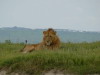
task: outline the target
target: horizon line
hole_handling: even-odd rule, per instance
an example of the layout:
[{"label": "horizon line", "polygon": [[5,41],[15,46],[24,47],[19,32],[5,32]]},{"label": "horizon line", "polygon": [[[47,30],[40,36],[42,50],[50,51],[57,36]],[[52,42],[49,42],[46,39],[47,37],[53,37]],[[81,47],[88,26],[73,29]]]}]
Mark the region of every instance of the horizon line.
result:
[{"label": "horizon line", "polygon": [[88,30],[79,30],[73,29],[61,28],[56,28],[50,27],[46,28],[48,27],[44,28],[32,28],[20,26],[3,26],[5,27],[0,27],[1,28],[12,28],[16,27],[17,28],[21,28],[32,29],[32,30],[35,29],[46,29],[50,28],[57,29],[69,30],[76,31],[85,32],[83,31],[90,32],[100,32],[100,31]]}]

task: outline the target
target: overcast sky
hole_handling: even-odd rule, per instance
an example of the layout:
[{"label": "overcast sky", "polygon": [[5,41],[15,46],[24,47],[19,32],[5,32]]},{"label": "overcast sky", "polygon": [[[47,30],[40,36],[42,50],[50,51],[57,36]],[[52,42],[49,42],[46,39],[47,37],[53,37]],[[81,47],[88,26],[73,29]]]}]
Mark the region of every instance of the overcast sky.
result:
[{"label": "overcast sky", "polygon": [[100,0],[0,0],[0,27],[12,27],[14,26],[23,27],[35,29],[36,28],[49,28],[49,27],[61,29],[67,29],[78,30],[95,31],[100,31]]}]

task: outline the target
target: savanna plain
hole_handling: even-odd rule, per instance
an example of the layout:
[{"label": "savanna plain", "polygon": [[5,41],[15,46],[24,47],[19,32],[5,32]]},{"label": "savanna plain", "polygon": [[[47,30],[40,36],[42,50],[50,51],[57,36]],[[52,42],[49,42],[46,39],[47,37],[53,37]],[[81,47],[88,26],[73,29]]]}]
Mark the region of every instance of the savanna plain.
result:
[{"label": "savanna plain", "polygon": [[72,43],[70,42],[66,43],[62,43],[60,48],[56,50],[44,50],[34,51],[30,53],[21,53],[20,51],[24,46],[26,44],[20,43],[0,43],[0,71],[4,71],[5,70],[9,74],[13,72],[22,73],[24,73],[28,75],[42,75],[47,72],[52,70],[62,72],[65,74],[80,75],[97,74],[99,75],[100,73],[100,41],[96,41],[98,42],[93,42],[89,43],[85,42],[79,43]]}]

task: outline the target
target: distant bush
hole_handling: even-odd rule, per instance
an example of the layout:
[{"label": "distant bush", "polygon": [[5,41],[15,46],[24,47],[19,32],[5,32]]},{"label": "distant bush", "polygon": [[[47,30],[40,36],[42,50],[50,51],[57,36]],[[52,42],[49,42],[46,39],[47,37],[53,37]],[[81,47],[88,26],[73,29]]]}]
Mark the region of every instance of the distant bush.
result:
[{"label": "distant bush", "polygon": [[5,40],[5,43],[10,44],[12,43],[11,40]]}]

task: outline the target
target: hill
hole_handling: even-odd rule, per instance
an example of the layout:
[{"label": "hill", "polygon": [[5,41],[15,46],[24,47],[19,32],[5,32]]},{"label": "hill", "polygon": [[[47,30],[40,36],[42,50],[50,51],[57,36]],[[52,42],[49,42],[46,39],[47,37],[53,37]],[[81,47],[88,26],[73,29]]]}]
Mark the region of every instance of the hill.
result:
[{"label": "hill", "polygon": [[[15,43],[25,42],[25,40],[28,40],[28,43],[37,43],[41,41],[42,39],[42,35],[43,37],[42,32],[46,29],[33,29],[18,27],[3,27],[5,28],[0,28],[0,42],[5,42],[5,40],[10,40]],[[59,36],[62,42],[89,42],[100,41],[100,32],[93,32],[81,31],[77,31],[65,29],[54,29],[58,32],[57,33]]]}]

